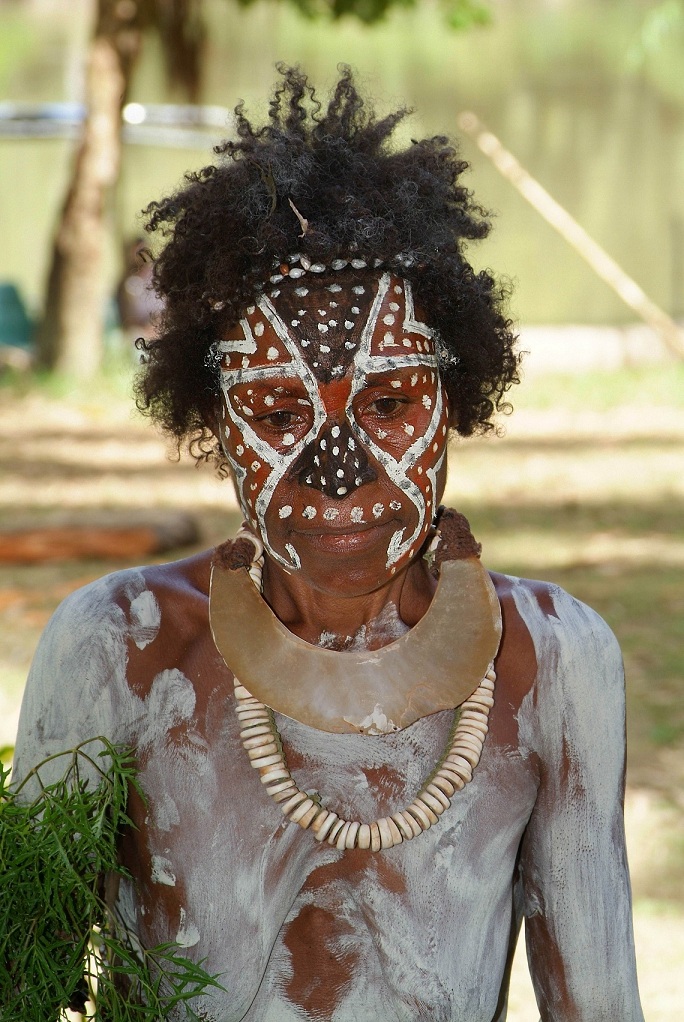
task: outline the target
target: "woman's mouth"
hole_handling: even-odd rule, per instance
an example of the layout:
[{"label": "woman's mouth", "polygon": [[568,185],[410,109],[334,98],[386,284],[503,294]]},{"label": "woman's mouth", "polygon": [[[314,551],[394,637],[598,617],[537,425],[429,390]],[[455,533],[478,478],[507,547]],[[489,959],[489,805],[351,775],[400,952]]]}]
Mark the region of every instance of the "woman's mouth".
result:
[{"label": "woman's mouth", "polygon": [[290,542],[296,547],[301,541],[320,551],[339,552],[356,552],[373,546],[381,542],[386,545],[393,531],[396,531],[397,523],[393,521],[386,522],[344,523],[337,522],[333,525],[314,524],[310,527],[292,530]]}]

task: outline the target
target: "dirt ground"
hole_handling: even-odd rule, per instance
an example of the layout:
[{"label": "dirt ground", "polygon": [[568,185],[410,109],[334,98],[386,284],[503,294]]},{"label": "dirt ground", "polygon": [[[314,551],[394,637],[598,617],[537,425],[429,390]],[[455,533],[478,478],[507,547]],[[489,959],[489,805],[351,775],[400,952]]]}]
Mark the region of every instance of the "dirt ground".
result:
[{"label": "dirt ground", "polygon": [[[448,501],[468,513],[489,567],[558,580],[605,615],[619,636],[627,663],[630,743],[626,819],[634,888],[637,952],[645,1015],[648,1022],[679,1022],[684,1008],[684,706],[681,677],[684,604],[681,576],[684,553],[684,407],[614,405],[598,409],[575,402],[573,407],[523,407],[507,425],[507,437],[457,443],[452,452]],[[0,389],[0,531],[38,523],[90,523],[106,515],[129,520],[186,512],[194,518],[201,537],[193,546],[164,555],[164,559],[214,544],[234,532],[240,519],[229,483],[217,479],[210,467],[169,461],[164,443],[130,411],[130,403],[108,394],[78,392],[55,399],[43,389],[24,394]],[[0,565],[0,746],[12,745],[21,693],[34,645],[52,610],[71,590],[131,560],[71,560],[28,565]],[[538,1018],[522,951],[517,956],[510,1001],[510,1022],[535,1022]]]}]

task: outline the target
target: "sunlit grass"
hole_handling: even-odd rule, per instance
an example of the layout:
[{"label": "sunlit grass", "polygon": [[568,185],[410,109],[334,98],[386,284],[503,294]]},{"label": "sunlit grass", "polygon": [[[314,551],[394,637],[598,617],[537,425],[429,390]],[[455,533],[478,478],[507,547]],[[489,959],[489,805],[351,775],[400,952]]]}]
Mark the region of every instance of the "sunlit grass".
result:
[{"label": "sunlit grass", "polygon": [[606,411],[626,405],[639,409],[658,407],[684,408],[684,362],[673,362],[663,365],[645,366],[590,373],[556,375],[551,374],[526,381],[512,392],[512,399],[517,409],[552,409]]}]

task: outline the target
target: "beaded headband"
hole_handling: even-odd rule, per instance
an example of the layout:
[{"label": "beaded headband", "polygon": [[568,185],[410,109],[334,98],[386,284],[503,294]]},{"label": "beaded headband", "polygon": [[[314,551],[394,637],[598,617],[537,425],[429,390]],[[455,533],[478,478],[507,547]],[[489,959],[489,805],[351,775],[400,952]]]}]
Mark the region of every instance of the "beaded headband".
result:
[{"label": "beaded headband", "polygon": [[[275,258],[273,266],[275,271],[269,278],[269,283],[278,284],[287,278],[298,279],[307,273],[322,274],[330,270],[340,271],[348,267],[355,270],[369,269],[377,269],[386,265],[384,260],[376,258],[370,260],[358,257],[338,258],[332,259],[329,265],[313,260],[303,253],[295,253],[283,259]],[[392,262],[399,268],[407,268],[414,264],[415,260],[409,255],[400,253],[393,257]]]}]

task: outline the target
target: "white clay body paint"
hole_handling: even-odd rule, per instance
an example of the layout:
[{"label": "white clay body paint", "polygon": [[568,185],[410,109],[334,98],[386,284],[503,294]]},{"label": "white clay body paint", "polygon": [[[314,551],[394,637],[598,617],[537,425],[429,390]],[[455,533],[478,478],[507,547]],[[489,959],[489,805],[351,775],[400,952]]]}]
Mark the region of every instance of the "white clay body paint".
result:
[{"label": "white clay body paint", "polygon": [[[288,823],[261,787],[240,744],[238,720],[231,711],[232,679],[222,668],[197,700],[191,665],[171,636],[167,667],[148,680],[144,698],[132,691],[126,677],[138,616],[130,607],[149,586],[142,571],[127,571],[97,582],[70,597],[51,620],[36,655],[22,710],[15,763],[17,782],[44,756],[98,734],[138,749],[150,824],[129,837],[139,849],[132,882],[122,878],[115,909],[144,946],[174,939],[223,984],[193,1005],[208,1022],[414,1022],[418,1017],[443,1022],[502,1022],[497,1011],[509,950],[518,862],[530,927],[543,923],[563,958],[563,973],[570,1000],[567,1010],[541,957],[535,981],[553,1022],[643,1022],[636,988],[620,812],[623,706],[619,655],[610,632],[597,616],[559,590],[545,586],[541,603],[528,583],[511,580],[506,613],[519,613],[531,637],[540,667],[516,719],[504,687],[498,688],[480,764],[438,824],[414,840],[368,858],[353,871],[337,867],[344,854]],[[331,808],[350,806],[358,819],[373,820],[408,804],[443,751],[454,716],[442,711],[383,738],[322,733],[277,714],[277,725],[302,790],[323,792]],[[162,897],[175,899],[165,911],[154,910]],[[163,614],[171,613],[160,592],[154,592]],[[62,773],[53,763],[44,781]],[[315,1008],[311,990],[324,1000]]]},{"label": "white clay body paint", "polygon": [[151,859],[152,866],[151,871],[151,878],[153,882],[171,886],[176,886],[176,877],[173,871],[171,862],[165,857],[161,855],[153,855]]},{"label": "white clay body paint", "polygon": [[200,941],[200,933],[198,929],[194,924],[187,921],[185,908],[180,908],[180,924],[179,929],[176,935],[176,942],[180,947],[185,948],[193,947]]},{"label": "white clay body paint", "polygon": [[[393,565],[410,550],[424,531],[427,517],[435,508],[436,495],[434,475],[430,477],[431,491],[427,504],[421,489],[409,478],[408,471],[425,453],[434,442],[443,412],[443,387],[437,387],[437,398],[427,431],[416,438],[399,459],[378,445],[371,435],[356,420],[353,407],[354,398],[364,389],[369,374],[412,366],[438,368],[437,355],[427,353],[379,355],[371,353],[371,344],[380,310],[390,286],[390,274],[384,273],[380,280],[369,316],[363,330],[360,344],[354,360],[354,373],[351,391],[347,403],[347,418],[354,432],[383,466],[390,478],[415,506],[417,513],[417,523],[413,532],[404,539],[404,530],[396,531],[389,543],[387,566]],[[404,332],[421,335],[429,340],[434,334],[427,325],[416,320],[411,286],[407,281],[403,281],[405,308]],[[402,381],[396,381],[400,388]],[[409,340],[407,347],[413,346]]]},{"label": "white clay body paint", "polygon": [[[270,545],[265,519],[274,492],[278,484],[309,442],[319,434],[326,417],[315,376],[300,354],[287,326],[266,296],[261,296],[257,304],[283,344],[290,361],[282,362],[277,348],[270,348],[267,357],[274,365],[221,372],[221,385],[224,396],[224,408],[245,441],[271,469],[252,510],[244,490],[245,470],[232,456],[224,443],[224,451],[233,469],[238,495],[243,513],[258,529],[265,546],[277,562],[289,570],[298,569],[301,565],[298,556],[289,543],[286,548],[291,560],[286,560]],[[248,409],[234,407],[229,395],[230,389],[240,383],[254,382],[284,376],[292,376],[303,380],[313,409],[313,422],[311,428],[299,442],[290,444],[286,454],[280,452],[264,441],[253,429],[242,413]],[[240,351],[254,354],[257,348],[249,321],[244,317],[240,322],[244,338],[220,341],[218,348],[224,354]],[[305,294],[307,289],[297,289]]]}]

